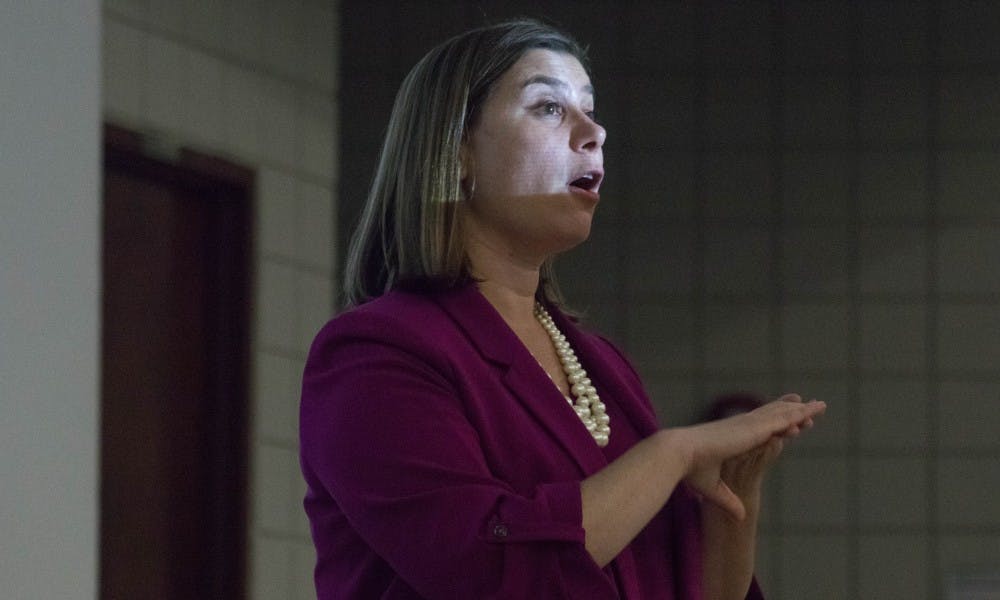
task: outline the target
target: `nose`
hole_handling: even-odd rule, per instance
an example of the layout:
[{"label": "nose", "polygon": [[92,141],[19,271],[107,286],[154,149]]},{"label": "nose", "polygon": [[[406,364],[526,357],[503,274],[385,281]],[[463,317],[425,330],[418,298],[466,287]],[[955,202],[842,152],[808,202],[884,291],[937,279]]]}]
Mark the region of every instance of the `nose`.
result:
[{"label": "nose", "polygon": [[606,139],[607,134],[605,129],[586,114],[580,114],[577,122],[571,134],[571,145],[573,150],[579,152],[593,152],[601,149]]}]

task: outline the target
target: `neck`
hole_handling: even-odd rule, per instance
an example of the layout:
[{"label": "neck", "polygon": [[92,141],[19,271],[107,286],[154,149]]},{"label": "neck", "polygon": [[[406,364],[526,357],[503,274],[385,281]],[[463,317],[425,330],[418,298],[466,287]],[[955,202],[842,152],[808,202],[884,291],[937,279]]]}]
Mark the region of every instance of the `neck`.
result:
[{"label": "neck", "polygon": [[482,294],[511,326],[534,320],[533,312],[536,291],[539,285],[541,260],[524,260],[509,253],[496,251],[494,247],[483,243],[467,244],[467,249],[472,276],[479,280],[478,288]]}]

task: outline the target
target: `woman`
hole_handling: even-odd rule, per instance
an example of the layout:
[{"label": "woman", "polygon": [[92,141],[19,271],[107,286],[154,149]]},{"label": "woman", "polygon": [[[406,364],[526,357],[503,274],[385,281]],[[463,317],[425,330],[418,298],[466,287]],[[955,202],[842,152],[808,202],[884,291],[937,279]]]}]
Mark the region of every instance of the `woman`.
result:
[{"label": "woman", "polygon": [[747,414],[695,427],[660,429],[636,373],[610,342],[582,330],[562,312],[550,259],[587,239],[603,176],[604,129],[594,121],[594,95],[580,47],[562,33],[534,21],[517,21],[471,31],[434,48],[407,76],[397,96],[371,193],[348,257],[346,292],[354,307],[327,324],[315,339],[305,370],[301,414],[301,459],[308,490],[305,502],[318,555],[315,577],[319,598],[759,598],[751,572],[762,474],[780,452],[783,439],[809,426],[826,405],[789,396]]}]

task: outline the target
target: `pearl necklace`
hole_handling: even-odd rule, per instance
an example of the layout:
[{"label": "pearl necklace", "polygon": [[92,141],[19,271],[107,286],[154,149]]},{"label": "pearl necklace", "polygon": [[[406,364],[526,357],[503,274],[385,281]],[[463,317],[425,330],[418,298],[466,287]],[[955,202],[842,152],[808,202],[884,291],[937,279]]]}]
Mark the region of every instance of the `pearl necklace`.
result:
[{"label": "pearl necklace", "polygon": [[606,406],[602,402],[586,372],[580,364],[566,337],[559,331],[550,315],[541,303],[536,302],[533,314],[548,334],[553,344],[571,388],[571,393],[575,398],[575,404],[572,398],[566,398],[596,442],[598,446],[603,447],[609,443],[610,429],[610,418],[606,413]]}]

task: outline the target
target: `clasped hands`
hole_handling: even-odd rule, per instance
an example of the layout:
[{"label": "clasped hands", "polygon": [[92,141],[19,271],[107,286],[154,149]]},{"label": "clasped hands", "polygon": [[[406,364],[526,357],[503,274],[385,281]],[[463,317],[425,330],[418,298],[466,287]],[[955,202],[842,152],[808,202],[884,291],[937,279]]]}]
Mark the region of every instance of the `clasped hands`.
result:
[{"label": "clasped hands", "polygon": [[804,402],[797,394],[788,394],[750,412],[694,426],[675,429],[675,433],[682,438],[686,465],[684,482],[705,501],[713,503],[740,522],[746,518],[749,502],[757,502],[764,473],[781,453],[785,439],[796,437],[804,430],[812,427],[814,418],[825,411],[826,403],[815,400]]}]

